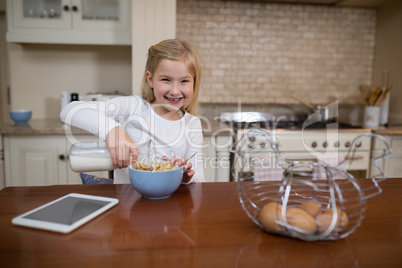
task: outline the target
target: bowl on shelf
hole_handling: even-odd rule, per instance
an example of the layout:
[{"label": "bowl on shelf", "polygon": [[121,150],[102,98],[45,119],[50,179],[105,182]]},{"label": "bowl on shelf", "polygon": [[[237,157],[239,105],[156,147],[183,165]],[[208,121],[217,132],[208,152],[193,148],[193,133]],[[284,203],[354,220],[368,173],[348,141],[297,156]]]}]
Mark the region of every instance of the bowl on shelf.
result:
[{"label": "bowl on shelf", "polygon": [[152,199],[162,199],[167,198],[173,193],[177,190],[181,183],[183,175],[183,167],[176,167],[172,169],[160,171],[144,170],[137,169],[130,165],[129,168],[129,175],[130,181],[135,190],[141,194],[143,198]]},{"label": "bowl on shelf", "polygon": [[17,124],[25,124],[30,120],[32,115],[32,111],[30,110],[26,110],[20,109],[22,110],[13,110],[9,111],[10,118]]}]

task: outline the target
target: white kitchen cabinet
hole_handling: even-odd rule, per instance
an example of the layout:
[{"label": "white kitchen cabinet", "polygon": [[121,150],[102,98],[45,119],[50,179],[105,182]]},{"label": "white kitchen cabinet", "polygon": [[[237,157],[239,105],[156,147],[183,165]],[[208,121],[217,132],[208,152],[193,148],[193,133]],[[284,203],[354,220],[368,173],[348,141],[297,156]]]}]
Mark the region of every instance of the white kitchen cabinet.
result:
[{"label": "white kitchen cabinet", "polygon": [[[32,186],[43,185],[66,184],[81,184],[79,173],[76,173],[71,170],[68,160],[68,154],[71,144],[64,135],[52,135],[18,136],[3,136],[5,171],[5,186]],[[81,141],[92,141],[96,139],[89,135],[78,138]],[[104,172],[95,174],[100,176],[107,177],[108,172]]]},{"label": "white kitchen cabinet", "polygon": [[6,186],[35,186],[40,185],[63,184],[67,184],[67,160],[66,155],[65,138],[61,136],[5,136],[3,140],[5,153],[5,164]]},{"label": "white kitchen cabinet", "polygon": [[94,44],[117,45],[131,45],[131,0],[55,0],[7,0],[7,14],[8,24],[7,41],[21,43],[44,43],[67,44]]},{"label": "white kitchen cabinet", "polygon": [[203,150],[204,164],[204,176],[207,182],[212,182],[229,181],[230,177],[230,156],[229,149],[231,144],[231,140],[230,136],[212,136],[210,137],[204,137],[204,146]]},{"label": "white kitchen cabinet", "polygon": [[4,153],[3,146],[1,140],[2,142],[2,137],[0,134],[0,190],[5,187],[5,182],[4,159]]},{"label": "white kitchen cabinet", "polygon": [[204,137],[203,158],[204,172],[204,176],[207,182],[215,182],[216,180],[216,170],[212,167],[211,163],[213,159],[216,159],[216,153],[215,149],[212,144],[212,140],[214,140],[210,137]]},{"label": "white kitchen cabinet", "polygon": [[[402,172],[402,135],[383,135],[393,152],[392,157],[387,159],[383,162],[380,163],[386,174],[388,178],[399,177]],[[385,144],[378,139],[373,139],[372,151],[371,156],[372,159],[379,156],[383,155],[385,151]],[[374,165],[371,160],[370,176],[378,175],[379,171]]]}]

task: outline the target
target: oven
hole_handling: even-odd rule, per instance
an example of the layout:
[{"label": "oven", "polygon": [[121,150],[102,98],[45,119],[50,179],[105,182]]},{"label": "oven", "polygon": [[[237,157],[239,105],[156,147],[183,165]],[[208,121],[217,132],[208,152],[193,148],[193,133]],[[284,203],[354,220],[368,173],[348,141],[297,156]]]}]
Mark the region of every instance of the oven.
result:
[{"label": "oven", "polygon": [[[347,154],[353,145],[354,140],[361,135],[372,131],[360,127],[334,121],[328,122],[315,122],[306,126],[306,120],[301,120],[295,117],[285,117],[280,120],[274,121],[270,114],[250,113],[221,114],[221,121],[229,124],[232,130],[233,140],[233,146],[232,151],[237,151],[246,145],[249,149],[259,149],[268,153],[272,149],[266,143],[266,137],[255,132],[247,131],[251,128],[267,129],[271,135],[273,140],[277,143],[281,156],[291,161],[316,162],[319,160],[334,166],[346,158],[350,164],[347,171],[357,178],[365,178],[369,176],[370,164],[371,138],[365,139],[355,147],[355,152],[352,156]],[[231,158],[232,181],[236,180],[236,174],[240,169],[240,163],[232,153]],[[249,148],[253,146],[258,148]]]}]

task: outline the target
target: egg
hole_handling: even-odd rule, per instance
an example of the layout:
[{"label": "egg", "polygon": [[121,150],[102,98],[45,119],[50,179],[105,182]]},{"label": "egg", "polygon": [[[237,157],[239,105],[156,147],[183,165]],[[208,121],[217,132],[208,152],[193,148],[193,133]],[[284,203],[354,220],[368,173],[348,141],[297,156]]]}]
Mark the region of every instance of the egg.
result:
[{"label": "egg", "polygon": [[298,233],[305,235],[311,235],[315,233],[317,229],[317,225],[313,217],[304,210],[300,208],[288,208],[286,214],[286,218],[289,225],[299,228],[304,231],[300,232],[299,232],[295,230],[290,230],[290,231]]},{"label": "egg", "polygon": [[300,208],[306,211],[310,216],[315,217],[321,212],[321,210],[320,205],[313,201],[307,201],[309,202],[305,202],[300,205]]},{"label": "egg", "polygon": [[[348,215],[343,211],[339,208],[337,208],[338,222],[340,221],[340,227],[346,227],[349,223]],[[324,214],[328,214],[332,216],[334,212],[332,208],[330,208],[324,212]],[[332,221],[332,218],[331,219]]]},{"label": "egg", "polygon": [[[318,228],[318,233],[321,234],[323,233],[329,228],[332,221],[333,216],[330,214],[322,213],[324,214],[321,214],[316,217],[316,221]],[[331,234],[336,227],[336,224],[334,228],[331,232]]]},{"label": "egg", "polygon": [[277,224],[276,220],[282,221],[281,211],[282,207],[283,206],[279,203],[275,202],[270,202],[264,206],[260,214],[260,221],[263,226],[268,230],[274,233],[280,233],[281,231],[281,227]]}]

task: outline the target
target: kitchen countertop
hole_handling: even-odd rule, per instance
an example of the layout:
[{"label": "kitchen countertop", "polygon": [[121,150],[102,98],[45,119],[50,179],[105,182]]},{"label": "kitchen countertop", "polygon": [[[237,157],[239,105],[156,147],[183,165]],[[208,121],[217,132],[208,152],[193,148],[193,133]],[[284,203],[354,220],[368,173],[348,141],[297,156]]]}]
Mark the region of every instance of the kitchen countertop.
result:
[{"label": "kitchen countertop", "polygon": [[[0,125],[0,135],[65,135],[67,131],[71,130],[72,134],[89,135],[93,135],[86,131],[76,128],[72,128],[64,124],[58,119],[36,119],[28,121],[28,124],[15,124],[11,123],[5,124]],[[218,121],[211,120],[209,121],[205,118],[201,121],[204,131],[204,136],[209,136],[230,135],[230,130],[228,126]]]},{"label": "kitchen countertop", "polygon": [[66,134],[66,129],[68,132],[70,128],[73,134],[91,134],[85,131],[75,128],[71,128],[64,124],[58,119],[34,119],[25,124],[14,124],[12,123],[0,125],[0,135],[62,135]]},{"label": "kitchen countertop", "polygon": [[[12,123],[0,125],[0,135],[63,135],[71,129],[72,134],[91,135],[87,132],[76,128],[70,128],[57,119],[35,119],[28,122],[28,124],[18,125],[12,124]],[[230,130],[229,126],[216,120],[209,120],[206,118],[201,118],[202,125],[204,130],[204,136],[208,137],[209,136],[230,135]],[[389,127],[382,127],[370,130],[371,129],[347,129],[346,131],[363,132],[373,131],[375,133],[382,135],[402,135],[402,126],[393,126]],[[295,130],[287,129],[276,129],[279,131],[300,131],[300,129]],[[308,131],[324,131],[327,129],[308,129]],[[345,131],[343,128],[338,131]]]},{"label": "kitchen countertop", "polygon": [[374,129],[372,129],[373,132],[380,135],[402,135],[402,126],[392,126],[388,127],[381,127]]}]

